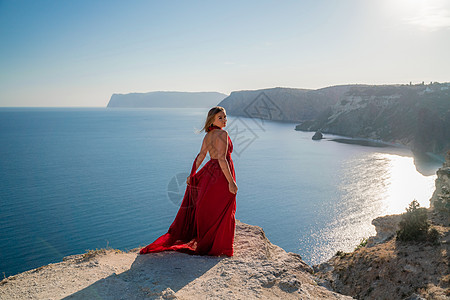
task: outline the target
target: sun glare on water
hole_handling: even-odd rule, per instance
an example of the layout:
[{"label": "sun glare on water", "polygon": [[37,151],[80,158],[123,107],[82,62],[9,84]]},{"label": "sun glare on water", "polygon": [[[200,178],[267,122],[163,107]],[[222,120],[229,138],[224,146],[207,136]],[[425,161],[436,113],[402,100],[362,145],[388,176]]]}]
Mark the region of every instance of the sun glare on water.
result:
[{"label": "sun glare on water", "polygon": [[387,178],[387,184],[384,199],[384,205],[387,214],[403,213],[408,203],[415,199],[419,202],[422,207],[429,207],[429,199],[431,198],[434,187],[434,182],[436,178],[436,175],[430,176],[424,176],[416,171],[412,157],[405,157],[387,154],[377,154],[384,156],[388,162],[386,166]]},{"label": "sun glare on water", "polygon": [[433,192],[436,175],[430,176],[424,176],[416,170],[413,157],[386,153],[375,153],[368,156],[357,157],[343,165],[346,175],[342,180],[341,188],[343,192],[344,203],[341,203],[347,207],[355,207],[359,206],[380,215],[383,214],[395,214],[404,212],[409,203],[415,199],[424,207],[429,207],[429,201]]},{"label": "sun glare on water", "polygon": [[326,241],[319,251],[313,254],[312,261],[316,262],[323,261],[338,249],[345,251],[352,251],[357,244],[363,239],[376,234],[374,226],[371,224],[372,220],[380,216],[403,213],[411,201],[416,199],[422,207],[429,207],[429,201],[433,193],[436,176],[424,176],[416,170],[413,157],[382,153],[374,153],[370,155],[363,155],[343,163],[342,167],[344,174],[339,180],[342,200],[337,202],[333,210],[334,220],[325,228],[316,234],[313,234],[312,238],[322,239]]}]

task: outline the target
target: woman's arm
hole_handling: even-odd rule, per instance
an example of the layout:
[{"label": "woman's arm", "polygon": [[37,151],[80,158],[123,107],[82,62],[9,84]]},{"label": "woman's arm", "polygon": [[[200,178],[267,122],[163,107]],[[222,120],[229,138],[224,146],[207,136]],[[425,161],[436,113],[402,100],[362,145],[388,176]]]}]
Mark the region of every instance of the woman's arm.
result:
[{"label": "woman's arm", "polygon": [[201,149],[198,155],[196,163],[196,171],[199,168],[206,156],[208,151],[207,149],[208,149],[206,141],[206,136],[205,136],[202,143]]},{"label": "woman's arm", "polygon": [[221,131],[214,142],[216,150],[218,151],[218,161],[221,168],[229,184],[229,189],[231,193],[236,194],[237,192],[237,186],[231,174],[231,172],[228,163],[226,159],[226,155],[228,146],[228,133],[225,131]]},{"label": "woman's arm", "polygon": [[[206,139],[206,135],[205,138],[203,140],[201,149],[198,155],[197,156],[196,165],[195,170],[197,170],[202,163],[204,159],[206,156],[208,149],[207,151]],[[187,178],[186,183],[189,184],[190,184],[190,174]]]}]

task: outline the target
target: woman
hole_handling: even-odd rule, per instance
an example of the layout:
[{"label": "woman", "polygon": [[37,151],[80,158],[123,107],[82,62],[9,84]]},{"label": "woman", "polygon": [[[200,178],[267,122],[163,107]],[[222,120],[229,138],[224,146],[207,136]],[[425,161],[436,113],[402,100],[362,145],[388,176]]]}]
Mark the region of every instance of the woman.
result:
[{"label": "woman", "polygon": [[[171,250],[202,255],[222,255],[233,256],[233,248],[235,225],[236,195],[238,189],[235,180],[234,164],[231,158],[233,147],[231,140],[224,129],[227,121],[225,108],[217,106],[209,110],[203,129],[206,133],[199,153],[194,161],[190,175],[187,179],[187,188],[179,210],[167,233],[160,237],[153,243],[140,250],[141,254]],[[209,151],[210,159],[196,174],[196,171],[202,163]]]}]

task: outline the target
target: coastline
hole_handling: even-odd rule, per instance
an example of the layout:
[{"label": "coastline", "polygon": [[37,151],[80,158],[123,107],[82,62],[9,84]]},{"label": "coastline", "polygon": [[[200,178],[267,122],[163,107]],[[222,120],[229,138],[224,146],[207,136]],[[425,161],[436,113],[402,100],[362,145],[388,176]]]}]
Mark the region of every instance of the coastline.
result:
[{"label": "coastline", "polygon": [[[384,148],[390,148],[396,149],[402,152],[401,154],[397,153],[397,154],[414,158],[414,164],[418,172],[425,176],[431,176],[436,174],[437,169],[445,162],[445,158],[443,155],[429,152],[421,153],[414,152],[408,145],[384,141],[380,139],[374,139],[357,137],[353,137],[323,132],[324,136],[322,140],[345,144],[356,145],[367,147]],[[306,132],[314,134],[314,131],[310,131],[294,129],[296,131]],[[430,164],[434,165],[430,168]]]},{"label": "coastline", "polygon": [[380,148],[389,147],[395,147],[402,148],[405,146],[398,144],[390,143],[379,140],[363,138],[357,138],[343,137],[341,138],[324,138],[322,139],[333,141],[335,142],[348,144],[365,146],[376,147],[382,147]]}]

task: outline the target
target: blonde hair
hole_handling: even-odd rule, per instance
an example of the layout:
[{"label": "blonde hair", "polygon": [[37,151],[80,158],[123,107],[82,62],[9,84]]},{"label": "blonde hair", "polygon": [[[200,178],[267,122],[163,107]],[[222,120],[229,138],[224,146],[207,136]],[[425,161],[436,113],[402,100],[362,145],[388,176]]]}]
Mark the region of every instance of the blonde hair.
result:
[{"label": "blonde hair", "polygon": [[222,111],[223,112],[226,114],[226,109],[220,106],[216,106],[212,108],[211,108],[208,113],[204,126],[200,131],[202,131],[209,132],[208,127],[213,124],[214,120],[216,114]]}]

